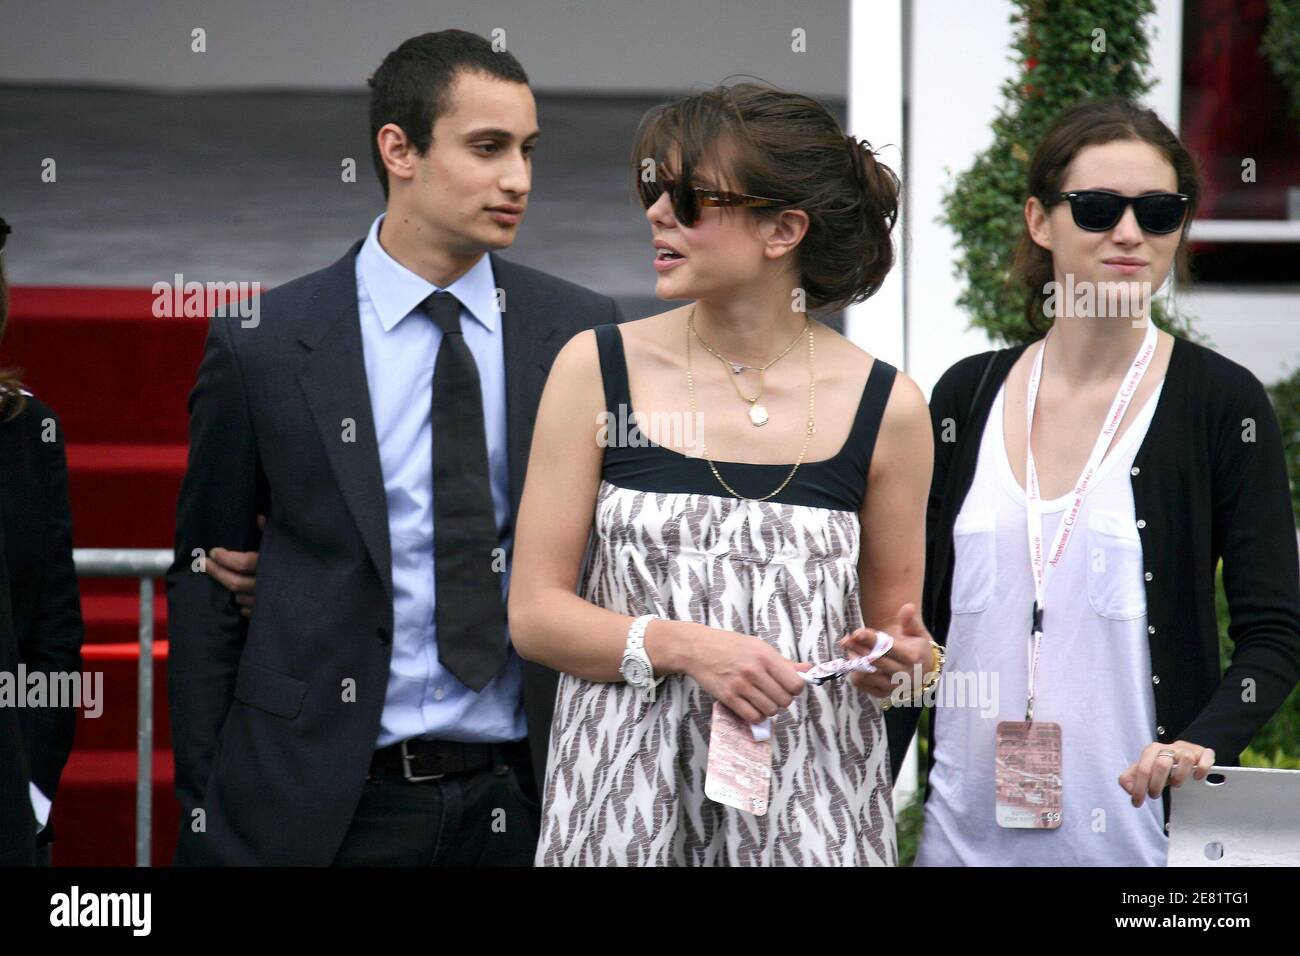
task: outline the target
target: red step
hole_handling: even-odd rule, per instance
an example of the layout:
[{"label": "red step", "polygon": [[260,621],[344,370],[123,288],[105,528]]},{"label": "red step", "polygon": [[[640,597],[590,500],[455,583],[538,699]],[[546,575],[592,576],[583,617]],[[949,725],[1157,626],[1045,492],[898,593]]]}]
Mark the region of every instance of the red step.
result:
[{"label": "red step", "polygon": [[74,537],[78,547],[113,548],[171,548],[174,533],[175,508],[186,467],[188,450],[185,444],[152,445],[132,444],[90,444],[73,442],[68,445],[69,493],[72,508]]},{"label": "red step", "polygon": [[[79,711],[74,750],[97,750],[130,749],[136,746],[137,732],[139,644],[124,644],[86,644],[83,648],[83,671],[103,673],[101,714],[97,717],[87,717],[84,711]],[[170,748],[171,733],[167,694],[167,643],[154,644],[153,691],[154,747],[164,749]]]},{"label": "red step", "polygon": [[[68,760],[51,813],[56,837],[52,850],[52,863],[61,866],[133,866],[135,861],[135,805],[137,758],[135,750],[84,750],[76,748]],[[180,809],[173,792],[174,765],[170,751],[154,751],[152,791],[152,863],[156,866],[169,865],[175,850]]]},{"label": "red step", "polygon": [[[83,579],[81,602],[86,631],[84,644],[133,644],[138,640],[139,610],[138,581],[134,579]],[[155,645],[167,638],[167,609],[163,581],[155,578],[153,600]],[[113,593],[98,591],[88,592],[86,585],[92,581],[105,581],[129,585]]]},{"label": "red step", "polygon": [[147,289],[20,287],[11,289],[11,312],[0,358],[4,365],[20,367],[26,388],[58,412],[69,442],[186,443],[188,421],[187,399],[201,358],[208,321],[200,318],[156,318],[153,314],[154,295]]}]

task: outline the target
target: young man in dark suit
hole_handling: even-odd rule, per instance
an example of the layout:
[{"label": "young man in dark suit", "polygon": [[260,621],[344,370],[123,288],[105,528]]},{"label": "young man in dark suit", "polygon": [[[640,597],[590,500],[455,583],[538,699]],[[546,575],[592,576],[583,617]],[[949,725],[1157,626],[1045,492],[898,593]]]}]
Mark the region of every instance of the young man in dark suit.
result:
[{"label": "young man in dark suit", "polygon": [[[450,30],[409,39],[387,57],[371,81],[371,147],[387,200],[386,211],[339,262],[261,295],[257,321],[213,317],[190,405],[190,461],[178,506],[175,561],[167,577],[170,646],[169,685],[181,826],[178,864],[530,864],[534,847],[556,674],[517,657],[510,645],[504,612],[514,527],[537,403],[554,355],[577,331],[622,318],[612,299],[496,256],[514,240],[531,187],[530,155],[539,135],[534,98],[519,62],[474,34]],[[227,573],[256,568],[257,602],[251,616],[251,576]],[[241,608],[222,582],[243,591]]]}]

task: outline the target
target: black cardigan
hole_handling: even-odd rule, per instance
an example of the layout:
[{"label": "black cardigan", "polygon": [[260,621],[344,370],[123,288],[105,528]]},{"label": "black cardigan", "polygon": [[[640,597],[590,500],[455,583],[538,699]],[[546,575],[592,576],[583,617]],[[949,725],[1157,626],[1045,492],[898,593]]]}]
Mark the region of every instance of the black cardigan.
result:
[{"label": "black cardigan", "polygon": [[[51,408],[38,399],[29,396],[22,411],[13,419],[0,424],[0,516],[13,642],[4,658],[15,652],[29,673],[37,671],[74,673],[82,670],[83,621],[72,551],[72,532],[64,438],[61,422]],[[73,744],[77,719],[76,708],[44,707],[17,710],[25,768],[31,779],[51,801],[55,798],[59,781]],[[36,842],[41,846],[54,840],[52,815]],[[21,786],[28,820],[33,816],[27,797],[26,772]],[[17,759],[11,752],[2,761],[7,764]]]},{"label": "black cardigan", "polygon": [[[1249,370],[1204,347],[1177,337],[1159,400],[1130,473],[1147,580],[1145,585],[1158,741],[1187,740],[1213,749],[1219,765],[1237,765],[1241,752],[1300,682],[1300,562],[1280,429],[1265,388]],[[935,441],[935,463],[927,514],[927,559],[922,615],[936,642],[945,643],[950,618],[953,525],[973,480],[983,430],[996,393],[1027,344],[964,358],[946,371],[934,388],[930,404]],[[917,707],[893,707],[886,713],[892,768],[900,767],[920,715]],[[1220,557],[1231,618],[1229,634],[1235,646],[1229,668],[1221,676],[1214,575]],[[929,758],[933,764],[935,719],[932,713]],[[1243,701],[1248,680],[1254,682],[1253,700]],[[1031,620],[1027,609],[1024,638],[1028,638]]]}]

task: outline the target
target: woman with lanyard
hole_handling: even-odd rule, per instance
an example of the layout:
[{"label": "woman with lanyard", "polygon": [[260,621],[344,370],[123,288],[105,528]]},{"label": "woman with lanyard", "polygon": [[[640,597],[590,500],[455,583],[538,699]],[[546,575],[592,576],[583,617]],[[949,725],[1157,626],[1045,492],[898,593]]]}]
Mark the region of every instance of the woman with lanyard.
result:
[{"label": "woman with lanyard", "polygon": [[[926,811],[917,865],[1165,865],[1167,854],[1167,789],[1205,778],[1212,764],[1232,764],[1300,679],[1300,566],[1279,427],[1263,387],[1249,371],[1203,347],[1160,331],[1149,321],[1149,293],[1163,285],[1175,261],[1184,272],[1186,235],[1201,191],[1193,158],[1155,114],[1116,98],[1084,102],[1061,114],[1033,156],[1015,274],[1026,285],[1028,315],[1053,319],[1043,339],[960,361],[941,378],[930,399],[937,451],[928,520],[924,618],[947,651],[933,715]],[[1232,615],[1233,663],[1221,677],[1213,584],[1220,556]],[[888,716],[895,767],[915,727],[916,707],[894,707]],[[989,691],[976,700],[945,692],[960,682]]]}]

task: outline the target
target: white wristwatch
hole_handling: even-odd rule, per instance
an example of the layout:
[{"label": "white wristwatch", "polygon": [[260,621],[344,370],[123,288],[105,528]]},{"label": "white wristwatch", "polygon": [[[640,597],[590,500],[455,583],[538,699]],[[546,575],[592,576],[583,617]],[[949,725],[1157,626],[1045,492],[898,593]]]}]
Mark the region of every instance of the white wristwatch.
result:
[{"label": "white wristwatch", "polygon": [[637,618],[630,627],[620,669],[626,683],[635,690],[639,691],[647,702],[655,701],[657,685],[663,681],[664,677],[654,678],[653,668],[644,646],[644,635],[650,621],[655,620],[656,615],[644,615]]}]

